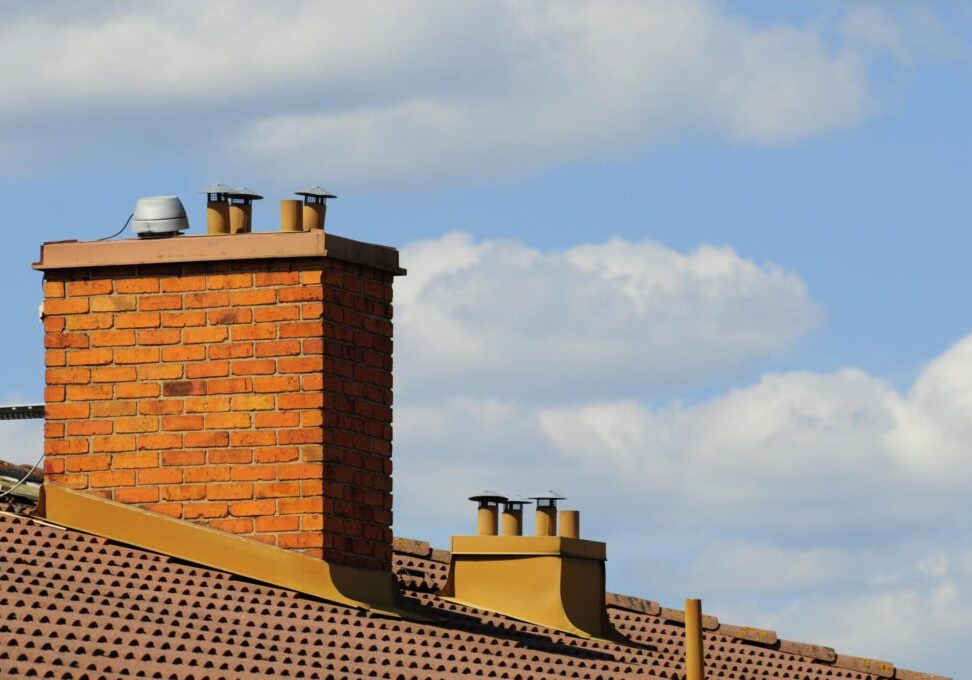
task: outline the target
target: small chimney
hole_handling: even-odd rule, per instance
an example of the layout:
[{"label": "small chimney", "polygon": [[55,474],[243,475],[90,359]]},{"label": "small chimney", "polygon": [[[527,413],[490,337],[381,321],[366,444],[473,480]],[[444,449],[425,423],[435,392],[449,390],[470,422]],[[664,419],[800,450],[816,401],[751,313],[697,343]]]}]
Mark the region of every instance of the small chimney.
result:
[{"label": "small chimney", "polygon": [[295,192],[296,195],[302,196],[304,201],[303,208],[303,231],[318,230],[323,230],[325,226],[326,214],[326,199],[331,198],[338,198],[333,193],[319,186],[315,186]]},{"label": "small chimney", "polygon": [[[501,495],[487,491],[470,498],[480,504],[479,534],[475,536],[452,536],[449,575],[440,595],[458,603],[495,612],[583,637],[608,638],[613,632],[605,607],[605,573],[606,547],[604,543],[579,539],[579,513],[565,510],[563,517],[564,535],[523,536],[513,514],[522,510],[525,499],[504,499]],[[501,502],[504,506],[504,536],[495,535],[495,508]],[[534,497],[545,502],[545,507],[553,507],[563,497],[553,492],[545,492]],[[538,512],[538,517],[549,518],[548,512]]]},{"label": "small chimney", "polygon": [[[86,499],[105,499],[242,537],[342,566],[390,572],[392,533],[392,283],[401,273],[396,250],[327,234],[318,232],[256,233],[188,238],[46,243],[34,268],[44,272],[43,318],[46,353],[45,427],[46,485],[80,493]],[[206,194],[218,203],[224,194],[219,190]],[[235,198],[256,199],[256,194],[236,192]]]}]

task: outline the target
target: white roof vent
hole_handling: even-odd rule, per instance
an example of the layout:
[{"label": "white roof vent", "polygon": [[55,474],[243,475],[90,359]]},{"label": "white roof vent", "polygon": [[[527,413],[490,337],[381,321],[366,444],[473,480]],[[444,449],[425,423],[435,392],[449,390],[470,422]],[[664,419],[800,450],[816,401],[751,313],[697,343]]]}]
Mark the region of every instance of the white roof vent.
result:
[{"label": "white roof vent", "polygon": [[173,236],[190,227],[185,209],[178,196],[156,196],[139,198],[134,209],[132,227],[134,232],[141,238],[155,238]]}]

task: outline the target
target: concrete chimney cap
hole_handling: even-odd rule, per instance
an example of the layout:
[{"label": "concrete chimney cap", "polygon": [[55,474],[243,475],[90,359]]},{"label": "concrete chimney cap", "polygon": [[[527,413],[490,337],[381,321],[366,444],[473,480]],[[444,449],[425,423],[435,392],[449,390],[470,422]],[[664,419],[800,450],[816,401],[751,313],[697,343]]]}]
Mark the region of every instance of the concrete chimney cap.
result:
[{"label": "concrete chimney cap", "polygon": [[469,500],[481,503],[502,503],[507,501],[507,497],[494,491],[488,489],[468,498]]},{"label": "concrete chimney cap", "polygon": [[318,185],[313,187],[307,188],[294,192],[297,195],[306,197],[333,198],[337,198],[337,196],[328,190]]}]

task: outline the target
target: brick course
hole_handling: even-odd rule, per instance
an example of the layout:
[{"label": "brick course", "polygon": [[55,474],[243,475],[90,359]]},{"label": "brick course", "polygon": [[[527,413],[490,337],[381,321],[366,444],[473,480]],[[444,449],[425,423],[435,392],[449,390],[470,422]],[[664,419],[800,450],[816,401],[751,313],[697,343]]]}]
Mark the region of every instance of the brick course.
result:
[{"label": "brick course", "polygon": [[390,569],[392,532],[391,459],[392,419],[392,273],[325,257],[48,270],[44,284],[44,319],[47,375],[45,444],[47,481],[321,557],[331,562],[375,569]]}]

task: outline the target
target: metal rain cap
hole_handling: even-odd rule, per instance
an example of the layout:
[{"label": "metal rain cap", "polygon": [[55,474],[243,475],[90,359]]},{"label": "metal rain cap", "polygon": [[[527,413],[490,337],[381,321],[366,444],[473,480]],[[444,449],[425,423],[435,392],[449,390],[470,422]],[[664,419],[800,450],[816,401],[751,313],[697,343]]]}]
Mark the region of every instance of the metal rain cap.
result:
[{"label": "metal rain cap", "polygon": [[304,189],[294,192],[297,195],[307,197],[317,197],[325,199],[330,198],[338,198],[335,194],[320,186],[314,186],[309,188]]},{"label": "metal rain cap", "polygon": [[508,498],[504,503],[508,506],[520,506],[521,508],[525,505],[532,504],[533,501],[525,497],[519,495],[515,495]]},{"label": "metal rain cap", "polygon": [[481,503],[501,503],[507,501],[507,497],[494,491],[487,489],[474,496],[469,497],[469,500]]},{"label": "metal rain cap", "polygon": [[238,187],[236,188],[231,188],[231,190],[227,192],[230,197],[237,198],[255,200],[259,200],[263,199],[263,196],[246,187]]},{"label": "metal rain cap", "polygon": [[220,194],[227,195],[232,194],[237,191],[237,189],[228,185],[220,183],[216,183],[208,186],[198,193],[213,194]]},{"label": "metal rain cap", "polygon": [[540,501],[550,501],[565,500],[566,498],[557,492],[552,490],[547,490],[532,494],[529,498]]}]

